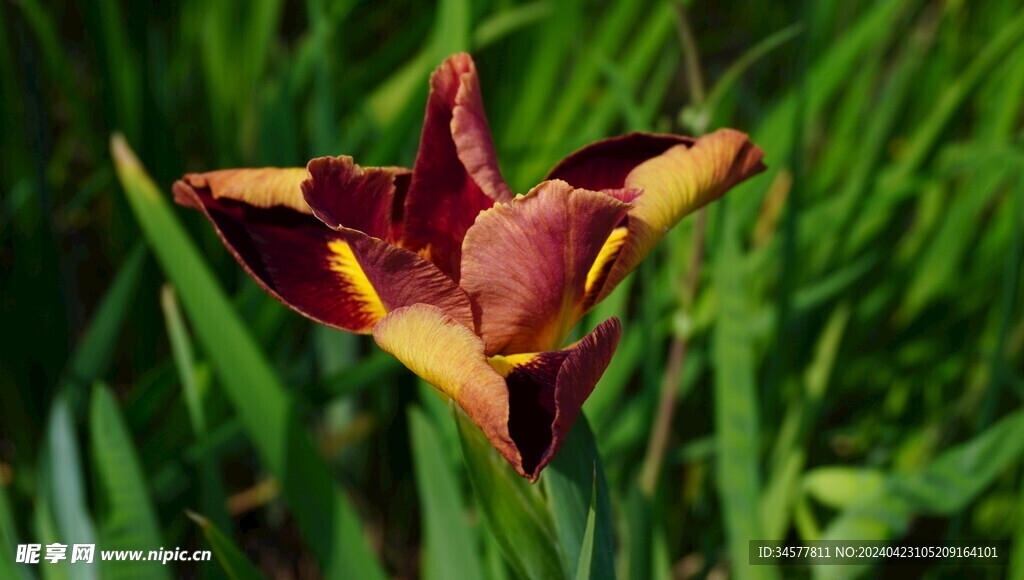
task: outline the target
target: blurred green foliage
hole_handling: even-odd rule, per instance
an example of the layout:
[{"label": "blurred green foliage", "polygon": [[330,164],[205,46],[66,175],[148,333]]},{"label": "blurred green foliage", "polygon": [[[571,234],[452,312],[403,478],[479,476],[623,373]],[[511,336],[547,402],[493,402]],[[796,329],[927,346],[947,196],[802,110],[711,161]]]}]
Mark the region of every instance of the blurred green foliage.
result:
[{"label": "blurred green foliage", "polygon": [[[633,129],[691,133],[727,126],[746,131],[767,153],[768,170],[709,208],[698,291],[686,297],[697,219],[684,220],[641,268],[584,322],[585,331],[612,314],[625,323],[619,352],[585,408],[606,471],[611,515],[599,504],[597,476],[573,504],[585,518],[557,531],[584,542],[550,559],[565,575],[609,573],[576,554],[604,558],[605,517],[614,523],[615,562],[621,578],[852,576],[880,573],[862,568],[798,570],[746,565],[747,539],[873,538],[919,544],[1008,542],[1011,568],[922,567],[924,577],[1024,577],[1024,281],[1024,11],[1016,1],[686,2],[693,47],[680,40],[686,25],[673,1],[395,2],[175,2],[17,0],[0,4],[0,189],[0,578],[66,578],[151,574],[112,566],[15,566],[16,544],[57,542],[215,550],[218,562],[171,565],[154,573],[240,578],[271,577],[361,576],[514,578],[524,569],[502,557],[503,531],[490,529],[463,465],[458,430],[446,407],[368,340],[317,327],[272,300],[245,276],[198,213],[169,208],[169,184],[184,172],[236,166],[298,165],[315,156],[349,154],[362,164],[412,164],[430,70],[450,53],[467,50],[475,56],[503,171],[514,189],[526,192],[562,157],[587,142]],[[107,144],[114,131],[122,131],[166,199],[136,174],[118,182]],[[663,460],[647,451],[663,389],[672,389],[674,415]],[[527,493],[563,494],[554,476]],[[687,346],[679,370],[671,369],[679,343]],[[641,482],[655,461],[653,486]]]}]

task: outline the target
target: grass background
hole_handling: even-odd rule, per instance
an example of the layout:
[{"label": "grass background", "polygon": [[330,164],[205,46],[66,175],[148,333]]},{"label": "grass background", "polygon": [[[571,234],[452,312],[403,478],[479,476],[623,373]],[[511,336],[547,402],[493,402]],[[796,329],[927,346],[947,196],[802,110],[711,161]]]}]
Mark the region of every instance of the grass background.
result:
[{"label": "grass background", "polygon": [[[625,332],[614,362],[584,408],[603,456],[612,501],[618,574],[626,578],[922,575],[1024,578],[1024,299],[1021,264],[1024,260],[1024,12],[1015,1],[686,2],[692,46],[675,3],[614,1],[307,3],[259,0],[248,3],[16,0],[0,4],[0,96],[3,110],[0,221],[0,577],[48,578],[169,576],[300,577],[331,575],[513,578],[467,482],[455,425],[426,388],[368,340],[317,327],[269,298],[245,276],[198,213],[167,207],[170,184],[184,172],[237,166],[300,165],[314,156],[349,154],[365,166],[413,163],[430,70],[448,54],[466,49],[475,56],[503,172],[515,191],[527,191],[565,154],[592,140],[634,129],[693,133],[729,126],[748,132],[766,152],[769,171],[736,189],[709,210],[697,292],[688,297],[696,218],[682,222],[632,277],[585,321],[586,330],[613,313],[623,319]],[[914,544],[1001,543],[1010,567],[962,569],[955,566],[783,569],[745,564],[747,539],[875,538]],[[141,568],[13,564],[16,544],[56,542],[134,548],[215,546],[223,563]],[[114,170],[107,142],[121,131],[157,184],[154,196],[137,169]],[[647,450],[664,399],[674,411],[663,457]]]}]

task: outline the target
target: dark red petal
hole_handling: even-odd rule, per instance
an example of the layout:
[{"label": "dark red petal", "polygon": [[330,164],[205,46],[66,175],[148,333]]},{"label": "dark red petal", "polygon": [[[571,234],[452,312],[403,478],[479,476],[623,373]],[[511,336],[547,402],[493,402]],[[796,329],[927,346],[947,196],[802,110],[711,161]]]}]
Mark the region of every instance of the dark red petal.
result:
[{"label": "dark red petal", "polygon": [[377,238],[390,239],[396,175],[390,168],[363,168],[355,164],[350,156],[314,158],[306,165],[310,177],[302,183],[302,190],[305,201],[316,216],[333,229],[343,227],[360,231]]},{"label": "dark red petal", "polygon": [[522,457],[522,471],[534,482],[542,470],[558,452],[583,405],[607,367],[617,346],[621,328],[618,319],[613,317],[601,324],[579,342],[568,349],[535,354],[525,362],[512,366],[506,377],[509,393],[509,432]]},{"label": "dark red petal", "polygon": [[482,103],[475,66],[469,55],[459,54],[449,58],[433,73],[420,145],[406,201],[404,216],[404,246],[416,250],[426,250],[429,257],[454,279],[458,279],[463,236],[481,211],[513,197],[501,176]]},{"label": "dark red petal", "polygon": [[626,175],[639,164],[664,152],[674,146],[680,144],[691,145],[696,141],[692,138],[674,135],[641,133],[632,133],[603,140],[585,146],[562,160],[549,174],[547,178],[564,180],[574,187],[599,191],[607,189],[624,188]]},{"label": "dark red petal", "polygon": [[[287,306],[318,322],[352,332],[366,333],[392,309],[419,302],[437,304],[462,322],[472,325],[472,317],[468,299],[458,287],[434,266],[419,256],[353,230],[333,231],[312,215],[298,212],[284,206],[260,207],[213,193],[207,185],[218,182],[205,176],[190,175],[174,184],[175,198],[186,205],[200,209],[214,225],[221,239],[244,268],[264,289]],[[295,196],[301,195],[296,184]]]}]

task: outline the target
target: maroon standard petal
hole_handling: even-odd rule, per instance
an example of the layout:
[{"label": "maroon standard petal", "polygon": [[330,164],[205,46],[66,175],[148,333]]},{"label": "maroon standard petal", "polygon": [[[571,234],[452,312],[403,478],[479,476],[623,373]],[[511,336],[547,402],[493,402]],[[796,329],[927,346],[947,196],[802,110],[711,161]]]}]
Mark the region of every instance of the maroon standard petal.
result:
[{"label": "maroon standard petal", "polygon": [[511,199],[512,195],[501,176],[482,103],[475,66],[469,55],[459,54],[449,58],[433,73],[422,136],[405,205],[403,246],[418,251],[422,250],[444,271],[458,281],[462,239],[479,212],[497,203]]}]

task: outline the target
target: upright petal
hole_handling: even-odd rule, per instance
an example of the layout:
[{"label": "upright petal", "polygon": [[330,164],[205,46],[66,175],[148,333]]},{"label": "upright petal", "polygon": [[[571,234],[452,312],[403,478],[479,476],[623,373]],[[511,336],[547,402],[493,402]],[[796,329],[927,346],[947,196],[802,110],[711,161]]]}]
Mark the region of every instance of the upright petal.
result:
[{"label": "upright petal", "polygon": [[420,145],[405,203],[404,246],[417,250],[426,249],[432,260],[454,279],[458,279],[462,238],[480,211],[513,197],[501,176],[482,103],[479,84],[474,63],[468,54],[458,54],[449,58],[433,73]]},{"label": "upright petal", "polygon": [[550,177],[564,179],[574,186],[601,189],[643,190],[633,201],[635,207],[627,214],[625,229],[608,238],[604,254],[605,262],[603,278],[595,278],[596,293],[591,303],[601,300],[630,272],[635,268],[671,227],[683,217],[720,197],[733,186],[765,169],[761,161],[763,151],[751,143],[745,134],[729,129],[723,129],[698,139],[666,135],[633,134],[600,142],[586,147],[567,158],[552,171]]},{"label": "upright petal", "polygon": [[485,211],[468,232],[464,241],[461,285],[478,309],[478,331],[485,341],[488,354],[534,352],[558,349],[582,313],[588,275],[595,263],[605,242],[631,206],[603,193],[573,188],[562,181],[548,181],[534,188],[529,194]]},{"label": "upright petal", "polygon": [[519,474],[534,481],[560,448],[583,403],[606,368],[616,347],[620,331],[618,320],[613,318],[603,323],[572,348],[560,351],[487,358],[482,340],[464,325],[459,324],[438,308],[425,305],[415,305],[393,311],[374,328],[374,336],[381,348],[395,356],[415,373],[455,400],[482,430],[494,446]]},{"label": "upright petal", "polygon": [[[464,323],[473,325],[469,299],[454,283],[430,263],[413,253],[351,229],[332,230],[314,216],[303,201],[304,212],[294,210],[303,197],[300,187],[267,169],[189,174],[174,185],[175,198],[181,203],[201,210],[215,227],[221,239],[244,268],[271,295],[298,312],[318,322],[352,332],[366,333],[392,309],[420,302],[436,304]],[[256,197],[264,205],[255,207],[247,201],[254,198],[249,188],[266,186],[268,182],[283,185]],[[274,179],[259,179],[270,174]]]}]

